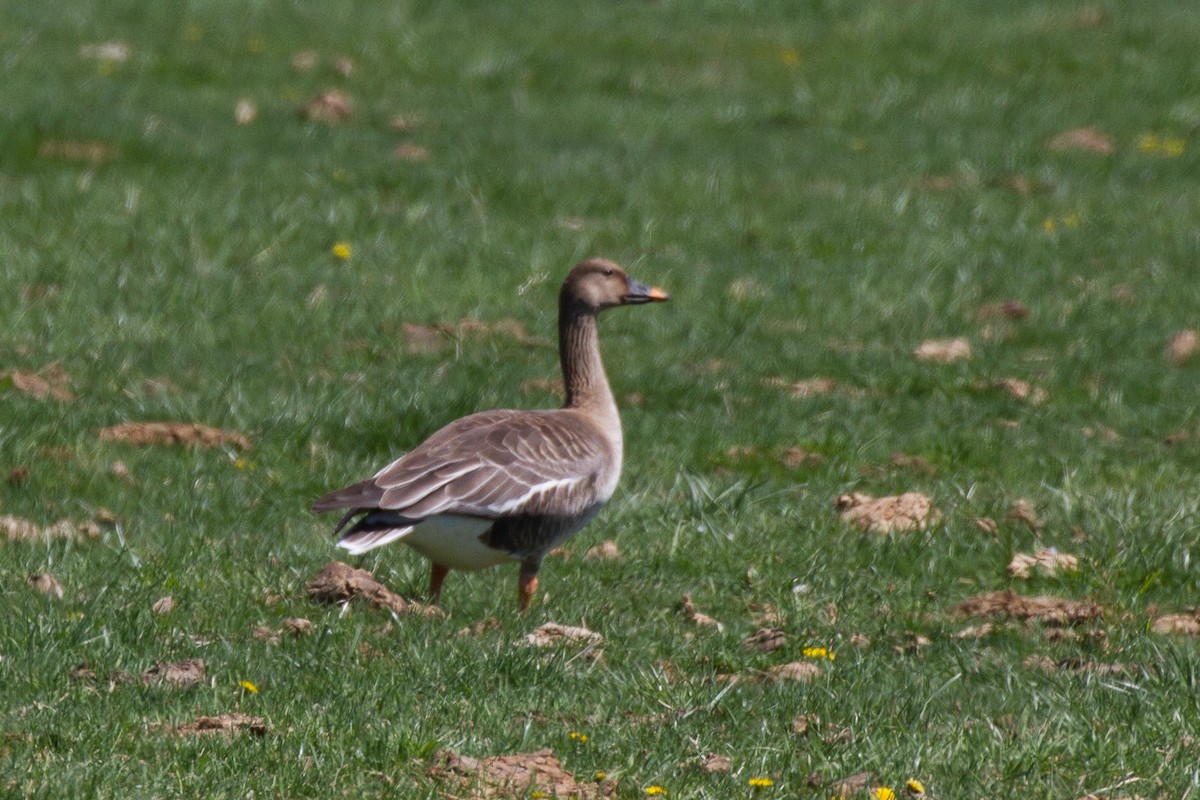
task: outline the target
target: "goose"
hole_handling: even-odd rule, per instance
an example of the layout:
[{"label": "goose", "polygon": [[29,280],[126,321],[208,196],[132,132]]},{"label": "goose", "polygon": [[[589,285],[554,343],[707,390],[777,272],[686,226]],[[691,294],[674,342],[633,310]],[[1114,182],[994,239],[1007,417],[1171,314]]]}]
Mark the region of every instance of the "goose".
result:
[{"label": "goose", "polygon": [[429,597],[436,604],[449,569],[472,571],[514,561],[519,563],[518,609],[525,613],[537,589],[539,568],[546,553],[590,522],[614,493],[622,467],[623,443],[619,414],[600,356],[596,315],[610,308],[668,300],[666,292],[635,280],[613,261],[589,258],[570,269],[559,294],[559,345],[565,400],[558,409],[483,411],[453,421],[368,479],[322,496],[313,506],[313,512],[344,511],[333,532],[342,534],[337,545],[355,556],[396,541],[406,543],[431,562]]}]

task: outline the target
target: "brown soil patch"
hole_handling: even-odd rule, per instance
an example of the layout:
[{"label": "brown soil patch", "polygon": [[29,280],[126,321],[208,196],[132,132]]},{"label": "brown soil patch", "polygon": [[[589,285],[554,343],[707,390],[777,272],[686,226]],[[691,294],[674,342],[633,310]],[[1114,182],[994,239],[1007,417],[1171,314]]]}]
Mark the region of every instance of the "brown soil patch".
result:
[{"label": "brown soil patch", "polygon": [[1043,655],[1032,655],[1025,659],[1023,665],[1029,668],[1037,668],[1050,672],[1068,672],[1074,674],[1116,675],[1126,675],[1136,672],[1137,668],[1129,664],[1088,661],[1072,658],[1056,660]]},{"label": "brown soil patch", "polygon": [[1007,518],[1012,521],[1022,523],[1034,531],[1040,530],[1044,525],[1039,518],[1032,502],[1025,498],[1019,498],[1014,501],[1007,514]]},{"label": "brown soil patch", "polygon": [[929,497],[917,492],[909,492],[901,495],[875,498],[863,493],[844,494],[836,498],[835,505],[845,521],[861,530],[878,533],[901,532],[926,529],[929,525],[940,519],[940,513],[933,505]]},{"label": "brown soil patch", "polygon": [[761,628],[742,640],[741,644],[743,648],[753,651],[767,653],[778,649],[786,643],[787,636],[783,630],[775,628]]},{"label": "brown soil patch", "polygon": [[805,661],[797,661],[773,667],[766,672],[767,680],[780,681],[810,682],[823,674],[822,669],[814,663]]},{"label": "brown soil patch", "polygon": [[913,354],[918,360],[939,363],[950,363],[955,361],[971,359],[972,355],[972,350],[969,340],[961,338],[930,340],[922,343],[915,349]]},{"label": "brown soil patch", "polygon": [[828,394],[834,391],[838,386],[838,382],[832,378],[824,377],[816,377],[793,382],[787,381],[781,378],[769,379],[764,383],[768,386],[787,390],[793,398],[800,399]]},{"label": "brown soil patch", "polygon": [[786,467],[794,469],[804,467],[814,467],[819,465],[824,462],[825,458],[823,454],[816,452],[807,450],[799,446],[790,446],[783,454],[780,458],[780,462]]},{"label": "brown soil patch", "polygon": [[428,160],[431,155],[431,151],[425,146],[412,142],[404,142],[397,145],[393,150],[393,157],[400,161],[413,162],[423,162]]},{"label": "brown soil patch", "polygon": [[490,616],[485,619],[478,622],[473,626],[461,628],[456,635],[460,637],[473,637],[477,638],[492,630],[498,629],[500,626],[498,619],[494,616]]},{"label": "brown soil patch", "polygon": [[578,782],[572,774],[566,771],[550,749],[531,752],[477,759],[444,750],[438,752],[426,773],[451,791],[446,795],[461,800],[492,800],[496,798],[516,798],[532,796],[535,791],[546,797],[594,800],[616,796],[616,781]]},{"label": "brown soil patch", "polygon": [[980,390],[994,390],[1003,392],[1020,401],[1026,401],[1035,405],[1042,403],[1047,399],[1047,394],[1044,389],[1034,386],[1028,382],[1017,378],[1005,377],[985,382],[976,383],[976,388]]},{"label": "brown soil patch", "polygon": [[177,603],[172,596],[168,595],[159,599],[152,604],[151,609],[155,614],[164,615],[171,613],[174,609]]},{"label": "brown soil patch", "polygon": [[100,527],[94,520],[77,523],[64,519],[44,528],[26,519],[8,515],[0,516],[0,534],[8,541],[31,541],[45,539],[91,539],[100,537]]},{"label": "brown soil patch", "polygon": [[711,773],[726,773],[730,771],[732,764],[731,759],[725,756],[714,754],[710,754],[703,758],[700,764],[701,768],[706,772]]},{"label": "brown soil patch", "polygon": [[577,644],[591,646],[599,645],[603,640],[601,634],[582,627],[562,625],[554,622],[547,622],[525,637],[527,644],[539,647],[547,647],[571,644]]},{"label": "brown soil patch", "polygon": [[314,96],[301,110],[302,115],[306,120],[335,124],[348,120],[354,116],[353,102],[348,94],[332,88]]},{"label": "brown soil patch", "polygon": [[206,663],[201,659],[187,659],[178,662],[158,663],[144,671],[141,676],[142,682],[147,685],[160,685],[176,689],[188,688],[202,681],[206,674]]},{"label": "brown soil patch", "polygon": [[1104,609],[1097,603],[1063,599],[1051,596],[1022,596],[1011,590],[1000,590],[971,597],[963,601],[956,607],[956,611],[962,616],[996,617],[1038,621],[1048,625],[1059,625],[1076,624],[1098,619],[1103,615]]},{"label": "brown soil patch", "polygon": [[1186,329],[1173,334],[1168,343],[1167,352],[1172,362],[1177,365],[1182,365],[1192,359],[1200,350],[1200,333],[1191,329]]},{"label": "brown soil patch", "polygon": [[849,797],[858,793],[865,793],[872,787],[878,784],[876,777],[868,772],[861,772],[842,778],[835,782],[833,789],[834,796]]},{"label": "brown soil patch", "polygon": [[1029,312],[1027,307],[1019,300],[998,301],[981,305],[976,313],[976,320],[981,321],[1000,319],[1021,320],[1026,318]]},{"label": "brown soil patch", "polygon": [[722,624],[714,618],[701,612],[696,608],[690,595],[684,595],[681,604],[682,610],[689,621],[693,624],[699,627],[714,627],[719,631],[723,629]]},{"label": "brown soil patch", "polygon": [[50,573],[42,573],[40,574],[30,575],[27,579],[28,584],[34,591],[58,599],[64,598],[64,589],[60,582]]},{"label": "brown soil patch", "polygon": [[202,735],[219,734],[230,736],[247,731],[257,736],[265,736],[270,730],[264,718],[237,713],[212,716],[199,716],[192,722],[173,727],[163,726],[161,730],[178,735]]},{"label": "brown soil patch", "polygon": [[231,444],[243,450],[251,449],[251,442],[244,434],[234,431],[219,429],[196,423],[168,422],[127,422],[99,430],[99,438],[104,441],[128,443],[136,446],[157,445],[178,445],[202,447],[209,447]]},{"label": "brown soil patch", "polygon": [[752,601],[746,606],[753,621],[760,626],[765,627],[776,627],[784,621],[784,616],[774,604],[763,602]]},{"label": "brown soil patch", "polygon": [[35,373],[13,370],[0,372],[0,381],[8,379],[18,392],[37,399],[51,398],[63,402],[71,401],[74,397],[70,387],[71,381],[60,362],[53,362]]},{"label": "brown soil patch", "polygon": [[889,464],[893,467],[914,471],[931,477],[937,474],[937,468],[923,458],[919,456],[900,453],[893,453],[889,459]]},{"label": "brown soil patch", "polygon": [[1063,131],[1050,139],[1047,145],[1050,149],[1058,151],[1079,151],[1105,155],[1112,154],[1115,150],[1114,140],[1111,136],[1093,127],[1081,127]]},{"label": "brown soil patch", "polygon": [[274,645],[280,644],[285,636],[291,636],[296,637],[311,634],[313,626],[310,620],[302,618],[289,618],[284,620],[282,628],[276,629],[263,625],[252,628],[252,635],[254,639]]},{"label": "brown soil patch", "polygon": [[352,567],[342,562],[330,562],[305,587],[310,598],[322,603],[344,603],[359,597],[374,607],[388,609],[401,615],[444,616],[444,612],[434,606],[407,600],[376,580],[369,571]]},{"label": "brown soil patch", "polygon": [[1151,624],[1151,631],[1156,634],[1166,634],[1196,636],[1200,636],[1200,616],[1196,613],[1188,614],[1174,613],[1157,617]]},{"label": "brown soil patch", "polygon": [[623,558],[618,546],[615,541],[610,539],[605,541],[600,544],[589,549],[585,553],[584,560],[609,561],[619,561]]},{"label": "brown soil patch", "polygon": [[1075,556],[1057,551],[1055,548],[1040,548],[1033,554],[1015,553],[1008,567],[1009,574],[1016,578],[1028,579],[1034,572],[1046,576],[1055,576],[1059,571],[1072,572],[1078,570],[1078,560]]}]

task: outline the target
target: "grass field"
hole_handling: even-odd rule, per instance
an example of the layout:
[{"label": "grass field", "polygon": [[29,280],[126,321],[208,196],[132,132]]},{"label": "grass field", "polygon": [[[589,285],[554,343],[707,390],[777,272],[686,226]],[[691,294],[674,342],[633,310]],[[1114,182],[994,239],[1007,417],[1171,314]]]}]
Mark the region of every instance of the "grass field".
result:
[{"label": "grass field", "polygon": [[[1200,364],[1173,335],[1200,326],[1200,74],[1195,3],[821,0],[810,2],[272,3],[63,1],[0,4],[0,373],[0,515],[48,528],[62,519],[99,535],[0,535],[0,795],[48,797],[469,797],[474,790],[431,769],[439,749],[481,759],[549,748],[591,797],[832,797],[848,775],[902,795],[913,778],[934,798],[1185,798],[1200,786],[1200,644],[1195,636],[1154,632],[1156,619],[1200,605],[1200,576],[1189,558],[1200,528]],[[451,419],[482,408],[554,406],[556,288],[570,264],[590,254],[612,258],[673,295],[669,305],[614,311],[600,321],[608,371],[624,412],[626,471],[613,502],[541,572],[545,595],[524,618],[515,615],[515,567],[448,579],[442,619],[316,604],[304,586],[341,551],[308,507],[319,494],[365,476]],[[928,495],[941,515],[923,531],[878,535],[841,520],[836,496]],[[1002,589],[1097,604],[1099,617],[1072,626],[959,613],[963,600]],[[138,446],[99,437],[110,425],[157,421],[195,422],[248,436],[251,447]],[[355,563],[407,597],[423,592],[427,565],[406,548],[388,548]],[[602,634],[602,657],[576,646],[529,648],[524,637],[549,620]],[[1015,555],[1046,547],[1077,557],[1078,569],[1020,580],[1006,569]],[[255,733],[194,735],[179,729],[204,714],[260,717]],[[147,669],[202,658],[205,676],[189,689],[139,680]],[[966,338],[972,355],[944,364],[913,356],[923,341]],[[310,99],[336,89],[353,111],[331,122],[305,115]],[[799,660],[822,669],[809,681],[766,680],[770,669]],[[782,646],[765,653],[741,643],[761,627],[782,631]],[[699,626],[680,608],[685,595],[723,627]],[[271,637],[290,617],[310,620],[311,633]],[[28,577],[52,573],[63,595],[38,593]],[[621,550],[615,561],[584,557],[607,538]]]}]

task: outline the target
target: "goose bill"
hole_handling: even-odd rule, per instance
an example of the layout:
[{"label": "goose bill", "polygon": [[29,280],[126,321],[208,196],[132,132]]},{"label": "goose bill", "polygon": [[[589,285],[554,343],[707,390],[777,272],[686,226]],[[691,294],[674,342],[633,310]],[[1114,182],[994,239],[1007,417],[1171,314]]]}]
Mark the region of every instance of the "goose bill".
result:
[{"label": "goose bill", "polygon": [[625,304],[637,304],[666,301],[670,298],[665,291],[657,287],[650,287],[645,284],[627,276],[627,292],[624,298]]}]

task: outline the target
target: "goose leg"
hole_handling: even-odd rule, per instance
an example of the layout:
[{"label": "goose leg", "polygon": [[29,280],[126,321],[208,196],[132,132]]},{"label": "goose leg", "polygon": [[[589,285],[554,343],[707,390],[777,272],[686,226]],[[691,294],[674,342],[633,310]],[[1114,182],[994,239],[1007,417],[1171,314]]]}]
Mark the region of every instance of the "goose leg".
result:
[{"label": "goose leg", "polygon": [[442,585],[449,571],[449,568],[437,563],[433,563],[431,568],[429,597],[432,603],[436,603],[439,601]]},{"label": "goose leg", "polygon": [[518,586],[519,613],[523,613],[527,611],[533,597],[537,591],[538,583],[536,573],[528,573],[523,569],[519,577]]}]

